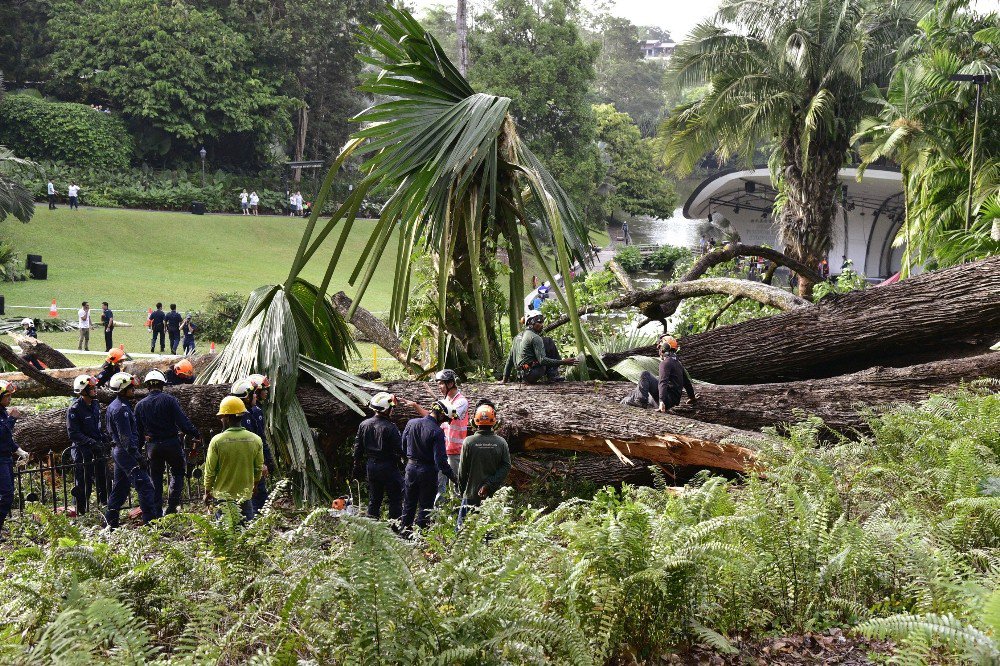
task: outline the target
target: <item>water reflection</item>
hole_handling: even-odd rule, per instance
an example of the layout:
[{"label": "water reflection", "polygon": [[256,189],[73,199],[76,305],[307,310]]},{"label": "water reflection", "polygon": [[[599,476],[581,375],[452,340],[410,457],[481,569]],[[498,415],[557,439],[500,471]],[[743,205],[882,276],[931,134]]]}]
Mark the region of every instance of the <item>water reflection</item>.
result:
[{"label": "water reflection", "polygon": [[670,218],[665,219],[653,218],[636,218],[629,221],[629,231],[634,243],[641,244],[671,245],[696,249],[699,243],[698,227],[702,222],[686,219],[683,215],[682,208],[678,207]]}]

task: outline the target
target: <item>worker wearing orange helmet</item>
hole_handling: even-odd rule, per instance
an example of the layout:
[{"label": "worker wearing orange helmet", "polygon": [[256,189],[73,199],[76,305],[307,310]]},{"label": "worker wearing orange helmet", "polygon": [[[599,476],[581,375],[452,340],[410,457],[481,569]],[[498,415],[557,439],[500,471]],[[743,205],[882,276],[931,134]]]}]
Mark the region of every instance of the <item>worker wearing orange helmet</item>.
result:
[{"label": "worker wearing orange helmet", "polygon": [[652,407],[663,413],[680,404],[682,391],[686,391],[689,403],[694,403],[698,397],[694,390],[692,383],[677,354],[679,350],[679,343],[674,337],[665,334],[658,340],[657,347],[660,356],[659,377],[655,379],[649,371],[643,371],[635,390],[620,402],[625,405],[647,408]]},{"label": "worker wearing orange helmet", "polygon": [[483,400],[478,404],[472,421],[478,430],[464,440],[459,466],[458,481],[461,504],[457,526],[461,528],[467,513],[502,486],[511,468],[511,458],[506,440],[495,433],[494,428],[497,422],[496,408],[491,402]]},{"label": "worker wearing orange helmet", "polygon": [[126,354],[121,348],[112,348],[108,353],[106,358],[100,370],[96,376],[97,384],[98,388],[109,383],[110,379],[115,375],[122,371],[122,365],[126,359]]},{"label": "worker wearing orange helmet", "polygon": [[193,384],[195,378],[195,374],[193,365],[190,360],[185,358],[174,364],[168,369],[165,375],[167,385]]}]

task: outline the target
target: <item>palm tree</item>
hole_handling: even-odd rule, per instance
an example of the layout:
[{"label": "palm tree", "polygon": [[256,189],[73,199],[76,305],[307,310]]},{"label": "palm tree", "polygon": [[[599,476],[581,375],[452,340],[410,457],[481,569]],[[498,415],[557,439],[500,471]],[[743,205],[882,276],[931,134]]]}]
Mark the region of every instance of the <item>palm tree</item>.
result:
[{"label": "palm tree", "polygon": [[[660,129],[665,161],[683,175],[689,172],[706,153],[714,150],[723,161],[738,157],[750,164],[755,152],[762,148],[769,152],[773,180],[780,194],[776,203],[780,239],[790,254],[807,265],[817,265],[830,248],[839,191],[838,173],[847,156],[851,138],[868,105],[861,94],[869,85],[887,82],[899,36],[911,31],[913,23],[902,5],[886,0],[724,0],[715,18],[694,28],[691,38],[678,46],[670,66],[682,85],[711,84],[702,98],[677,108]],[[800,294],[809,295],[812,284],[800,278]]]},{"label": "palm tree", "polygon": [[[232,381],[251,372],[263,372],[276,379],[276,395],[270,407],[269,427],[276,441],[282,444],[308,498],[322,497],[322,457],[313,443],[294,389],[301,369],[344,402],[363,399],[365,384],[343,371],[352,345],[345,324],[325,297],[335,269],[343,259],[344,248],[365,198],[376,188],[391,192],[362,254],[356,258],[350,284],[358,284],[354,305],[359,304],[394,233],[398,237],[389,324],[399,324],[407,310],[412,262],[419,253],[433,254],[438,274],[438,353],[441,361],[449,348],[445,323],[452,281],[466,284],[474,311],[485,363],[489,364],[489,344],[480,270],[492,248],[505,243],[510,259],[509,324],[515,330],[523,310],[523,241],[540,259],[542,238],[552,234],[557,266],[569,285],[573,260],[584,263],[586,230],[566,194],[519,137],[509,110],[511,99],[476,93],[444,54],[439,44],[408,12],[391,7],[377,16],[379,25],[361,30],[363,60],[376,68],[361,88],[382,100],[356,117],[363,127],[354,132],[326,176],[284,285],[263,286],[252,293],[231,342],[200,380],[209,383]],[[335,176],[350,157],[364,156],[360,181],[328,221],[318,224],[318,216],[329,196]],[[340,235],[319,287],[305,282],[298,275],[338,226]],[[575,315],[571,323],[579,350],[597,355]],[[572,289],[555,292],[568,313],[578,312]],[[454,257],[459,256],[467,278],[457,274]],[[542,273],[555,285],[554,275],[542,261]]]}]

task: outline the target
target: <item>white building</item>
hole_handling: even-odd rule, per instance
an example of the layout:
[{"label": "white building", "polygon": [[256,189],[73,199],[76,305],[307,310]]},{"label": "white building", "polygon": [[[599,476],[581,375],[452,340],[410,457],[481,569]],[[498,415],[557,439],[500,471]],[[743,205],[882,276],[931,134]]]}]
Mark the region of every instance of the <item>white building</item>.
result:
[{"label": "white building", "polygon": [[[855,270],[870,278],[886,279],[900,270],[903,247],[893,247],[893,242],[901,226],[904,215],[900,172],[881,168],[866,168],[862,181],[857,181],[857,168],[842,168],[839,175],[841,185],[846,188],[845,203],[839,207],[828,263],[832,274],[838,274],[845,260],[850,259]],[[733,169],[721,172],[703,181],[689,197],[683,208],[684,216],[689,219],[710,219],[718,223],[721,217],[727,219],[744,243],[770,246],[781,250],[772,214],[772,208],[776,192],[771,183],[769,171],[764,167],[746,170]]]},{"label": "white building", "polygon": [[639,46],[642,53],[642,59],[656,61],[667,61],[672,55],[676,47],[676,43],[669,39],[663,40],[644,40],[639,42]]}]

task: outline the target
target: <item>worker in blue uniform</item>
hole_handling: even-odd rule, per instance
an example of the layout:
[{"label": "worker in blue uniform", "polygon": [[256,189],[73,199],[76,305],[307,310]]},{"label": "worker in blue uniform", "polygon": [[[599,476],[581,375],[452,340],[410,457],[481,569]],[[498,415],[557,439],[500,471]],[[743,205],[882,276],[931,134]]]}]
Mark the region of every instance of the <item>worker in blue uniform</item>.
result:
[{"label": "worker in blue uniform", "polygon": [[121,509],[128,497],[130,488],[135,488],[144,524],[159,517],[160,507],[156,504],[153,482],[143,466],[143,454],[134,412],[132,405],[135,389],[139,384],[138,378],[128,373],[119,372],[110,379],[108,388],[117,394],[106,411],[106,430],[111,437],[113,446],[111,454],[114,461],[113,480],[105,516],[106,522],[112,529],[118,527]]},{"label": "worker in blue uniform", "polygon": [[74,380],[73,391],[77,396],[67,410],[67,431],[71,444],[70,450],[74,468],[74,486],[72,492],[74,496],[77,515],[87,514],[91,494],[95,491],[99,504],[105,504],[107,500],[108,483],[107,474],[107,459],[109,438],[102,428],[100,405],[96,398],[97,394],[97,379],[89,375],[78,375]]}]

